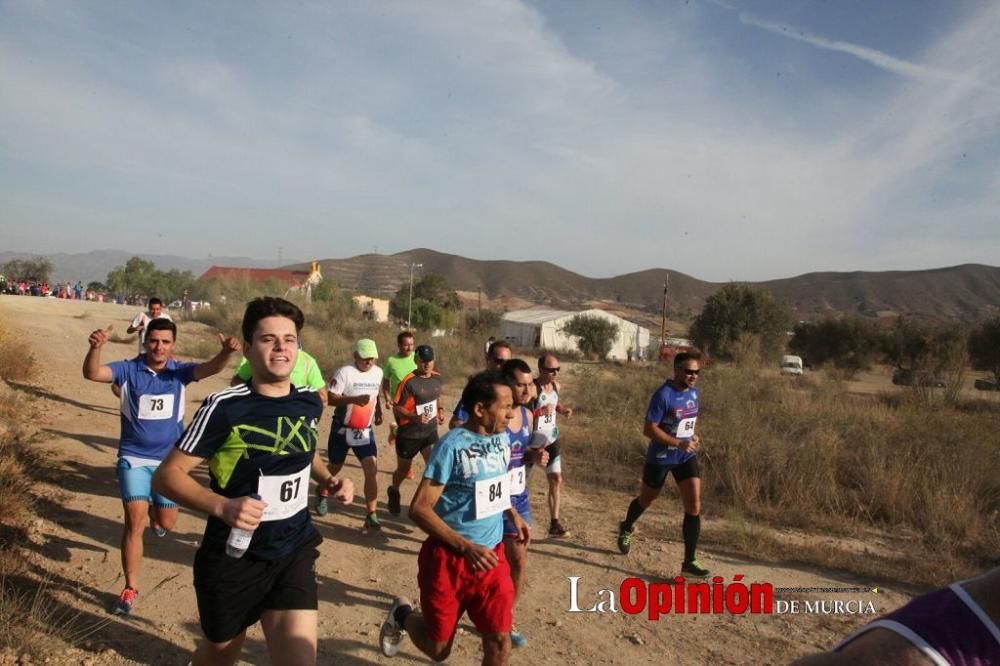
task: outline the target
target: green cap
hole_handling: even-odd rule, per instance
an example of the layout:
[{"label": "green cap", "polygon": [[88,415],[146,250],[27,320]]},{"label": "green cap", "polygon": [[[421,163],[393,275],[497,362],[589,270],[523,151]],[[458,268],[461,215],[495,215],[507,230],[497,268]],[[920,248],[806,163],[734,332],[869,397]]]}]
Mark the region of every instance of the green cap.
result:
[{"label": "green cap", "polygon": [[362,359],[373,358],[378,358],[378,353],[376,343],[370,339],[360,339],[354,344],[353,351]]}]

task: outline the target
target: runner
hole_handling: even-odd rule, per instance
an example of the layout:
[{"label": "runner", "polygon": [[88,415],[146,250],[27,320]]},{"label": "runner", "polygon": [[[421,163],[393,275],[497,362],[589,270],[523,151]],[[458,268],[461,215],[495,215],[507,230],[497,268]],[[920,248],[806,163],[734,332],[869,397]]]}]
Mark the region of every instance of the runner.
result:
[{"label": "runner", "polygon": [[[325,381],[316,359],[300,348],[297,355],[295,364],[289,379],[293,386],[306,386],[315,388],[324,406],[328,405],[328,394]],[[242,357],[231,381],[231,387],[243,384],[250,380],[252,376],[252,369],[246,357]]]},{"label": "runner", "polygon": [[[145,340],[146,328],[150,321],[160,318],[171,320],[171,317],[164,311],[162,301],[154,296],[148,300],[147,307],[147,311],[138,313],[127,329],[127,333],[131,334],[138,331],[138,354],[143,354],[145,350],[143,345]],[[118,398],[120,398],[120,387],[116,384],[111,384],[111,392]],[[67,283],[67,290],[70,288]]]},{"label": "runner", "polygon": [[396,517],[401,514],[401,502],[399,488],[410,472],[413,458],[419,453],[427,464],[430,454],[430,449],[438,440],[437,426],[444,423],[444,411],[439,400],[443,386],[440,376],[434,369],[434,350],[428,345],[421,345],[416,348],[417,369],[405,377],[397,388],[393,405],[393,411],[399,424],[395,443],[397,462],[397,467],[392,476],[392,483],[388,489],[388,511]]},{"label": "runner", "polygon": [[[209,396],[154,477],[154,488],[184,506],[208,514],[204,535],[194,561],[194,582],[201,624],[207,640],[200,642],[193,656],[194,665],[235,664],[238,660],[248,627],[260,620],[273,664],[315,664],[317,651],[317,587],[314,568],[321,538],[311,522],[308,509],[309,475],[330,488],[340,502],[349,503],[353,496],[353,482],[331,476],[315,452],[322,407],[315,388],[292,385],[289,378],[297,355],[297,338],[305,319],[300,309],[282,298],[262,297],[249,303],[242,322],[243,350],[253,369],[252,381]],[[252,532],[245,553],[227,554],[227,540],[235,546],[232,529]],[[191,477],[194,469],[208,458],[210,490]]]},{"label": "runner", "polygon": [[512,410],[511,391],[500,374],[485,372],[471,378],[463,391],[463,402],[470,407],[470,420],[462,427],[449,431],[435,448],[409,510],[410,518],[428,534],[418,557],[418,580],[422,613],[415,612],[407,598],[396,597],[381,630],[380,647],[385,656],[397,655],[403,638],[408,632],[418,649],[435,661],[444,661],[451,651],[459,619],[465,611],[482,636],[483,664],[505,664],[509,661],[514,589],[501,538],[504,530],[502,514],[506,511],[523,541],[530,539],[528,527],[510,506],[508,465],[510,450],[504,430]]},{"label": "runner", "polygon": [[[486,353],[486,365],[485,369],[488,371],[501,371],[503,364],[512,357],[512,351],[508,342],[504,341],[491,342]],[[467,420],[468,416],[461,399],[456,405],[449,423],[449,429],[453,429],[460,426]],[[491,336],[490,341],[494,340]]]},{"label": "runner", "polygon": [[125,586],[114,609],[121,614],[129,614],[136,603],[143,552],[143,532],[149,515],[153,532],[162,537],[176,525],[178,513],[176,504],[151,490],[151,476],[183,430],[185,385],[222,371],[239,344],[238,340],[219,335],[221,349],[215,357],[204,363],[179,363],[172,358],[176,337],[176,325],[168,319],[158,318],[147,323],[145,333],[145,353],[134,358],[101,365],[101,349],[108,341],[112,327],[92,332],[88,339],[90,346],[84,360],[83,375],[88,380],[110,384],[120,388],[120,439],[116,469],[124,511],[124,527],[121,542],[121,560],[125,578]]},{"label": "runner", "polygon": [[[353,364],[340,367],[331,379],[329,387],[329,401],[335,410],[328,442],[329,470],[334,477],[341,471],[349,448],[354,452],[362,467],[364,474],[364,491],[367,511],[364,527],[377,530],[382,528],[376,513],[378,488],[377,483],[377,452],[374,427],[382,424],[382,414],[379,398],[383,375],[382,369],[375,365],[378,354],[375,342],[369,339],[359,339],[353,347]],[[321,486],[318,492],[316,511],[322,517],[328,510],[328,490]]]},{"label": "runner", "polygon": [[[397,343],[398,351],[386,359],[384,363],[384,377],[382,387],[383,403],[388,406],[392,405],[399,384],[405,377],[416,369],[414,350],[415,343],[413,334],[409,331],[402,331],[397,336]],[[398,427],[396,421],[390,424],[390,431],[388,442],[390,446],[394,446]],[[414,479],[412,468],[405,478]],[[395,416],[393,412],[393,420],[395,421]]]},{"label": "runner", "polygon": [[[514,407],[512,418],[508,421],[505,431],[509,439],[511,452],[509,465],[511,506],[528,526],[531,522],[531,514],[527,484],[525,463],[536,456],[538,465],[545,466],[548,461],[548,454],[544,449],[534,450],[529,448],[532,431],[532,413],[526,406],[532,398],[534,385],[530,366],[521,359],[510,359],[503,364],[502,373],[512,392]],[[509,516],[504,514],[503,542],[514,585],[514,603],[520,597],[526,575],[528,542],[521,537],[520,531]],[[528,642],[521,632],[512,626],[511,641],[513,647],[526,647]]]},{"label": "runner", "polygon": [[147,327],[150,321],[160,318],[171,320],[170,315],[164,311],[163,302],[159,298],[153,297],[148,300],[147,307],[147,311],[137,314],[127,329],[127,333],[131,334],[138,331],[138,353],[142,354],[144,350],[143,345],[145,341]]},{"label": "runner", "polygon": [[543,448],[548,452],[548,463],[545,468],[548,484],[548,505],[550,516],[550,525],[548,533],[549,537],[570,537],[570,532],[562,524],[560,518],[561,493],[563,482],[561,470],[561,456],[557,415],[561,414],[569,418],[573,413],[572,409],[560,403],[559,396],[560,387],[556,379],[558,373],[561,369],[558,359],[553,354],[545,354],[538,358],[539,378],[534,382],[537,393],[535,400],[535,427],[532,439],[531,447],[536,449]]},{"label": "runner", "polygon": [[674,375],[653,394],[645,418],[644,435],[650,438],[639,494],[630,504],[624,521],[619,524],[618,548],[624,555],[629,553],[636,521],[659,495],[668,474],[672,474],[678,486],[684,512],[682,531],[685,545],[681,573],[696,577],[708,577],[709,571],[701,566],[695,558],[696,547],[700,532],[700,468],[697,452],[700,439],[695,430],[699,409],[699,391],[695,387],[700,371],[701,352],[696,351],[678,353],[674,358]]}]

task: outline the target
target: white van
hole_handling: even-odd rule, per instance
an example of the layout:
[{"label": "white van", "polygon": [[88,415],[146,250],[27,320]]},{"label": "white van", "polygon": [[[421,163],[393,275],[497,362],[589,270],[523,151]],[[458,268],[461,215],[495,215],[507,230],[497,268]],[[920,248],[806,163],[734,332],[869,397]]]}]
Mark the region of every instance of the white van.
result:
[{"label": "white van", "polygon": [[782,374],[795,375],[803,375],[803,363],[801,357],[794,355],[783,355],[780,366],[780,370]]}]

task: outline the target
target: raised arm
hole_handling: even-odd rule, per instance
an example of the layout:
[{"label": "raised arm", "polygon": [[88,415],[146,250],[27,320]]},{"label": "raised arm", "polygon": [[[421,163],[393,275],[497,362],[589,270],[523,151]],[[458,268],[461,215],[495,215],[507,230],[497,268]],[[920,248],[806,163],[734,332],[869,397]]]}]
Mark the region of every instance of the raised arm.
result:
[{"label": "raised arm", "polygon": [[82,371],[84,378],[95,382],[108,383],[113,382],[113,373],[110,367],[101,363],[101,349],[107,342],[113,327],[110,323],[107,328],[93,331],[89,336],[88,341],[90,346],[84,359]]},{"label": "raised arm", "polygon": [[198,365],[193,369],[193,373],[196,380],[200,380],[218,373],[225,369],[231,356],[241,348],[241,344],[237,338],[231,336],[227,337],[220,333],[218,335],[221,348],[214,358]]}]

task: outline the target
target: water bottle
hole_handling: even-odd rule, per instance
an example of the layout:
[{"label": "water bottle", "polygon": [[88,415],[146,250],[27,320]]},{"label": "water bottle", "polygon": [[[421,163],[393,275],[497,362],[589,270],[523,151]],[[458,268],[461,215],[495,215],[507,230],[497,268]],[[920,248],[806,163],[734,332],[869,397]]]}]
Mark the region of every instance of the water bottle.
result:
[{"label": "water bottle", "polygon": [[[226,554],[231,557],[236,558],[241,558],[245,553],[249,546],[254,532],[251,530],[246,530],[235,527],[232,527],[226,543]],[[256,500],[262,499],[258,494],[251,494],[250,497]]]}]

